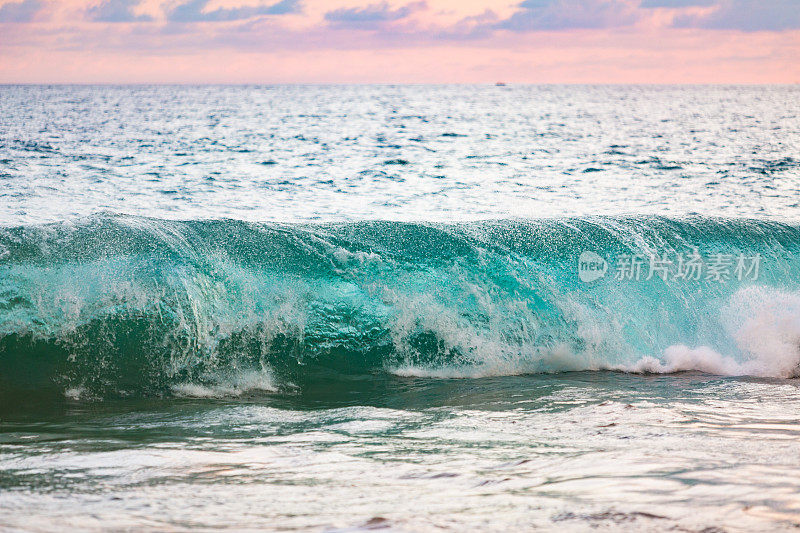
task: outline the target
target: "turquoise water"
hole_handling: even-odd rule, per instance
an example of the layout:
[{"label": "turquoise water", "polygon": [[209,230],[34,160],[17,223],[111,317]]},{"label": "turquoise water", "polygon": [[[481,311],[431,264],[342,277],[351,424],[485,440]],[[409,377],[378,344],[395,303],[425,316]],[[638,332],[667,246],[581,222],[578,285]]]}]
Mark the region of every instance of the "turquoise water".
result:
[{"label": "turquoise water", "polygon": [[542,530],[773,531],[799,526],[800,227],[797,87],[6,87],[0,88],[0,486],[0,528],[12,530],[398,530]]}]

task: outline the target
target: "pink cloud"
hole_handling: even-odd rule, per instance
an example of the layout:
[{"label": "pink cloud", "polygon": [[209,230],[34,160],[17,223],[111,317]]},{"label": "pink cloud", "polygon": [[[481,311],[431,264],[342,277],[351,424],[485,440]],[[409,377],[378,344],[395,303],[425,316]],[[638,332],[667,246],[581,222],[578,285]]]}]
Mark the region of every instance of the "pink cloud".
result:
[{"label": "pink cloud", "polygon": [[[721,6],[704,4],[745,0],[529,0],[520,3],[454,2],[447,0],[372,2],[337,0],[336,4],[314,0],[176,0],[121,0],[45,2],[25,5],[27,10],[0,25],[0,81],[9,82],[484,82],[651,83],[791,83],[800,81],[800,29],[756,31],[712,26],[710,16],[719,16]],[[0,2],[0,12],[17,13],[20,2]],[[687,26],[679,17],[694,17],[700,22]]]}]

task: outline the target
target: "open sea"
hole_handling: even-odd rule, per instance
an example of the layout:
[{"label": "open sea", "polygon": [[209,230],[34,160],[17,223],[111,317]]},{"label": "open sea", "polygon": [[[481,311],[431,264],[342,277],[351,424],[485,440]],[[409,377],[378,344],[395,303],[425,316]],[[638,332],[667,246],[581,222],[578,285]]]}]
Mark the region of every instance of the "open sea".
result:
[{"label": "open sea", "polygon": [[0,86],[0,530],[5,531],[631,531],[720,532],[797,531],[800,514],[800,86],[11,86]]}]

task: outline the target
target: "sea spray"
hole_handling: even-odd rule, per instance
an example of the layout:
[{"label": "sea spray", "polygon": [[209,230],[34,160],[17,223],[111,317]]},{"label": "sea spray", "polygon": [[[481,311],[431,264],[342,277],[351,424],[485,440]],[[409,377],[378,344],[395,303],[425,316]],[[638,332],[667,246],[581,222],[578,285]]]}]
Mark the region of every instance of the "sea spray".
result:
[{"label": "sea spray", "polygon": [[[0,382],[6,391],[50,387],[91,397],[175,394],[240,394],[249,389],[279,391],[302,385],[320,372],[345,374],[388,371],[403,375],[462,377],[602,369],[648,372],[695,370],[720,374],[789,377],[797,374],[800,340],[800,227],[780,223],[737,219],[634,217],[488,221],[447,225],[386,222],[315,224],[250,223],[232,220],[172,221],[117,215],[102,215],[56,224],[0,228],[0,247],[7,252],[0,259]],[[703,253],[706,267],[720,254],[731,260],[723,280],[704,273],[696,278],[679,276],[680,262],[671,260],[658,274],[623,272],[624,258],[639,257],[645,269],[648,258],[680,257]],[[608,264],[601,276],[582,280],[578,259],[588,251]],[[758,272],[735,272],[736,257],[759,258]]]}]

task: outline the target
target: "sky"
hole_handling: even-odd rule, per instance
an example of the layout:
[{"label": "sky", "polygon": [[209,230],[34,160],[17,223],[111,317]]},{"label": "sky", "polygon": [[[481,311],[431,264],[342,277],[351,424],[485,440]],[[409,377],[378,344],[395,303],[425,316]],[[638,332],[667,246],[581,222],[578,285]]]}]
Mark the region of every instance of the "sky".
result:
[{"label": "sky", "polygon": [[389,0],[385,1],[359,0],[0,0],[0,83],[497,83],[800,83],[800,0]]}]

